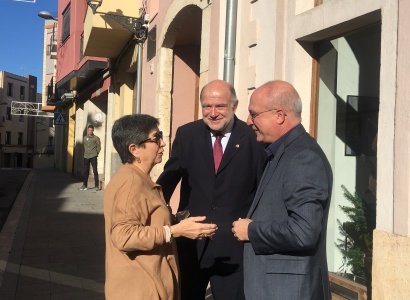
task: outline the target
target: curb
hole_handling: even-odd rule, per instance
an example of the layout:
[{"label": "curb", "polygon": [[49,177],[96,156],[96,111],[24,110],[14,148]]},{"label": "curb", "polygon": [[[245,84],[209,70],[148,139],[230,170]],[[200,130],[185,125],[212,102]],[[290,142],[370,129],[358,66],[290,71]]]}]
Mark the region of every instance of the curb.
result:
[{"label": "curb", "polygon": [[20,190],[6,221],[0,233],[0,290],[4,293],[5,286],[2,285],[3,281],[8,280],[14,280],[12,285],[7,284],[9,290],[16,288],[20,265],[22,251],[24,244],[25,231],[26,231],[31,202],[31,197],[28,197],[29,192],[34,176],[34,171],[31,170]]}]

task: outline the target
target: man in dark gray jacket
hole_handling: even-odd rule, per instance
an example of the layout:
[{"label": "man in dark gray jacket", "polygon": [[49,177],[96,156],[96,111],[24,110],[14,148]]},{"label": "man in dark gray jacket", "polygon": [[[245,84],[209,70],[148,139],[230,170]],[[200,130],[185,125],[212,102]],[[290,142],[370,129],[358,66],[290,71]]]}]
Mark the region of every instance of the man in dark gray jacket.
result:
[{"label": "man in dark gray jacket", "polygon": [[100,138],[94,134],[94,125],[88,125],[87,130],[87,135],[83,137],[84,155],[84,171],[83,184],[79,190],[87,190],[88,181],[90,165],[91,164],[93,170],[94,176],[95,186],[95,190],[99,191],[99,181],[97,165],[97,161],[98,155],[101,149],[101,145]]},{"label": "man in dark gray jacket", "polygon": [[292,299],[305,300],[331,300],[326,254],[326,239],[327,223],[332,190],[332,172],[331,167],[324,153],[318,144],[305,130],[301,123],[302,102],[297,92],[291,84],[277,80],[266,83],[254,91],[250,100],[247,124],[254,130],[257,140],[269,144],[265,149],[268,156],[267,164],[252,204],[246,218],[240,218],[233,223],[232,231],[237,239],[244,242],[244,278],[245,296],[247,300],[267,299],[272,300]]}]

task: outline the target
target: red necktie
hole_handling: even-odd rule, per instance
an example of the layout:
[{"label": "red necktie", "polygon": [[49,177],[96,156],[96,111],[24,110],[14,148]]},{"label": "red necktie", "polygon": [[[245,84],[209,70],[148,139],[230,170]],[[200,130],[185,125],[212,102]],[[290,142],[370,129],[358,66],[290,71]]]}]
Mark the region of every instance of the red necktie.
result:
[{"label": "red necktie", "polygon": [[222,147],[221,140],[223,136],[221,132],[217,132],[219,133],[215,134],[216,139],[214,143],[213,151],[214,159],[215,173],[217,173],[222,157],[223,153]]}]

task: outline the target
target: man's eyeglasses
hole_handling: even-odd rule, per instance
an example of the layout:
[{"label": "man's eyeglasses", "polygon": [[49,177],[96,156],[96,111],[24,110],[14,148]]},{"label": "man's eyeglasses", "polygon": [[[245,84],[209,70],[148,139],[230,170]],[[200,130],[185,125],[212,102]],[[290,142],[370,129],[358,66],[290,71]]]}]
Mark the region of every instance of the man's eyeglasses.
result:
[{"label": "man's eyeglasses", "polygon": [[152,138],[147,138],[149,139],[144,140],[141,142],[139,143],[141,144],[150,142],[155,143],[158,145],[162,144],[161,143],[162,138],[163,140],[163,135],[162,131],[157,131],[159,132],[156,132]]},{"label": "man's eyeglasses", "polygon": [[253,112],[249,112],[250,118],[251,116],[252,122],[253,122],[255,118],[261,114],[266,113],[264,112],[269,112],[274,110],[278,110],[274,108],[275,109],[272,109],[264,111],[257,113]]}]

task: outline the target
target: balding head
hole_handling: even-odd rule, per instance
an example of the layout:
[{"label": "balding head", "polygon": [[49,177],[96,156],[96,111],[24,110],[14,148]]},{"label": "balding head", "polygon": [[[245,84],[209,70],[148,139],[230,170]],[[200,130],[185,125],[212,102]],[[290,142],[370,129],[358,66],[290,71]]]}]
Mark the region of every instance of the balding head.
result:
[{"label": "balding head", "polygon": [[201,91],[200,96],[200,100],[202,104],[202,102],[204,93],[211,91],[224,91],[229,93],[229,96],[232,102],[232,105],[235,105],[238,101],[235,89],[231,84],[225,81],[221,80],[213,80],[204,86]]},{"label": "balding head", "polygon": [[292,113],[300,116],[302,111],[302,103],[299,94],[291,84],[284,81],[277,80],[273,81],[269,81],[257,89],[264,93],[267,100],[267,107],[272,108],[279,107],[284,110],[286,114]]},{"label": "balding head", "polygon": [[276,80],[265,83],[254,91],[250,99],[249,110],[250,114],[247,121],[248,125],[251,126],[256,133],[258,141],[262,141],[268,143],[272,143],[297,125],[301,123],[302,104],[299,95],[295,89],[290,83],[284,81]]}]

